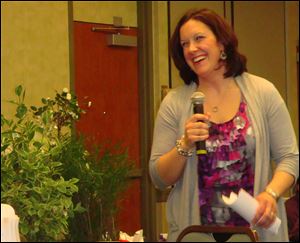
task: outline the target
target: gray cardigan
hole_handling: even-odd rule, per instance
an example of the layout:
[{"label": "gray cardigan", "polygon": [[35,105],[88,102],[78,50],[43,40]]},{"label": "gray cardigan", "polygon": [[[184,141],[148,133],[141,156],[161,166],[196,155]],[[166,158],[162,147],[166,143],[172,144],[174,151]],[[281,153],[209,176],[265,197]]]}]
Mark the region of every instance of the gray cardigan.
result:
[{"label": "gray cardigan", "polygon": [[[276,170],[285,171],[297,178],[299,167],[299,156],[297,142],[289,114],[283,99],[272,83],[260,77],[248,73],[244,73],[235,79],[247,103],[248,112],[254,131],[256,141],[254,195],[258,194],[263,190],[272,177],[272,172],[271,159],[277,164]],[[177,139],[181,137],[184,132],[184,126],[186,119],[192,115],[193,111],[190,97],[197,88],[196,83],[189,85],[184,85],[170,91],[162,102],[156,119],[153,137],[153,142],[149,166],[150,174],[153,184],[160,189],[164,190],[167,186],[160,177],[157,172],[156,165],[157,160],[164,154],[174,148]],[[173,187],[167,201],[167,219],[169,228],[168,237],[168,241],[175,241],[181,231],[186,227],[190,225],[201,225],[199,213],[197,174],[197,158],[195,154],[188,159],[183,174]],[[259,235],[260,241],[288,241],[288,236],[287,223],[284,200],[280,198],[277,205],[278,209],[278,216],[282,221],[278,234],[273,235],[262,229],[257,229]]]}]

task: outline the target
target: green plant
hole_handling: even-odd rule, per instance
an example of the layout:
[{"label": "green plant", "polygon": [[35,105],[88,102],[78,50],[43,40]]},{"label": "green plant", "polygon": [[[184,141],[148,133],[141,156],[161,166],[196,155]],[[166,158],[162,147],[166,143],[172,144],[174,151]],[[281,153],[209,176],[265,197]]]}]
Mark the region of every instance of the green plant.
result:
[{"label": "green plant", "polygon": [[70,234],[68,240],[73,241],[90,241],[107,240],[107,238],[118,239],[118,225],[115,221],[115,217],[119,209],[117,205],[118,199],[120,199],[129,182],[128,177],[134,167],[132,162],[128,157],[127,150],[118,145],[113,148],[105,148],[98,145],[89,152],[85,151],[84,138],[73,138],[73,141],[64,147],[63,157],[59,159],[63,161],[64,169],[63,173],[65,178],[70,178],[74,176],[80,180],[78,184],[79,190],[73,195],[73,203],[79,203],[83,206],[84,211],[69,220],[70,224]]},{"label": "green plant", "polygon": [[[55,241],[64,239],[68,232],[68,219],[73,216],[75,209],[72,200],[72,195],[79,190],[76,184],[79,180],[73,177],[66,181],[61,174],[62,163],[56,159],[68,142],[68,136],[55,136],[56,132],[53,121],[56,114],[49,111],[38,114],[34,114],[32,111],[38,112],[40,109],[33,107],[29,110],[24,103],[25,93],[21,85],[14,90],[19,100],[9,102],[17,105],[15,119],[7,119],[1,113],[1,202],[12,205],[20,219],[20,234],[23,239],[29,241]],[[44,99],[41,101],[49,106],[53,103]]]},{"label": "green plant", "polygon": [[[118,227],[115,221],[115,217],[118,211],[117,201],[121,196],[123,191],[127,188],[129,175],[134,168],[134,164],[128,157],[127,149],[117,145],[110,147],[106,147],[96,143],[88,153],[85,143],[86,137],[74,134],[69,136],[61,152],[57,154],[56,160],[62,162],[62,174],[65,179],[78,178],[78,192],[73,195],[73,203],[78,205],[76,213],[73,218],[69,218],[69,226],[70,233],[66,240],[77,241],[88,241],[107,240],[107,238],[117,239],[118,235]],[[57,137],[61,138],[62,134],[61,131],[64,126],[70,126],[72,122],[78,120],[80,116],[84,111],[80,109],[75,96],[70,94],[65,90],[61,95],[57,94],[54,101],[52,99],[42,100],[45,105],[42,107],[34,109],[36,115],[52,114],[54,125],[57,131]]]},{"label": "green plant", "polygon": [[116,240],[118,229],[115,217],[118,210],[117,201],[128,186],[128,176],[134,168],[133,163],[128,157],[127,150],[121,146],[107,147],[96,145],[89,153],[86,149],[84,137],[71,134],[70,129],[75,121],[77,121],[84,112],[78,105],[76,96],[70,94],[66,88],[60,93],[56,93],[55,99],[41,98],[43,105],[39,107],[31,106],[29,110],[24,103],[25,93],[22,86],[18,86],[15,90],[18,100],[9,102],[17,105],[16,114],[16,120],[8,120],[1,113],[1,202],[12,204],[20,218],[20,231],[24,238],[30,241],[49,241],[65,239],[71,241],[90,241],[105,240],[108,235]]}]

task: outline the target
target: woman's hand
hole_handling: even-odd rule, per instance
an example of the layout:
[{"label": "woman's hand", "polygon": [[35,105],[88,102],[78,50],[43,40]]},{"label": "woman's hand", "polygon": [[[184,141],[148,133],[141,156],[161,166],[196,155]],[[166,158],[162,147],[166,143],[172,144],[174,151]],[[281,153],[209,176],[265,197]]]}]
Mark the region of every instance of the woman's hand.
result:
[{"label": "woman's hand", "polygon": [[258,209],[257,207],[256,213],[252,221],[252,224],[259,227],[268,228],[273,224],[276,218],[277,212],[276,200],[270,195],[266,192],[261,192],[256,198],[259,204]]},{"label": "woman's hand", "polygon": [[183,142],[185,146],[187,149],[191,149],[197,141],[202,141],[208,138],[209,136],[209,127],[207,123],[208,123],[209,119],[209,114],[194,114],[186,121]]}]

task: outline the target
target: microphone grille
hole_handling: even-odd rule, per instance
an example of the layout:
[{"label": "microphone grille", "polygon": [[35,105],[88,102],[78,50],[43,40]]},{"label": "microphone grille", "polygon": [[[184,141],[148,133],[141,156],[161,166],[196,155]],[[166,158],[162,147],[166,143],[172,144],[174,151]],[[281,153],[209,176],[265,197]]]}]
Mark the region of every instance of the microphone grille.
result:
[{"label": "microphone grille", "polygon": [[195,104],[203,104],[205,99],[205,96],[202,92],[198,91],[196,92],[194,92],[191,97],[192,103]]}]

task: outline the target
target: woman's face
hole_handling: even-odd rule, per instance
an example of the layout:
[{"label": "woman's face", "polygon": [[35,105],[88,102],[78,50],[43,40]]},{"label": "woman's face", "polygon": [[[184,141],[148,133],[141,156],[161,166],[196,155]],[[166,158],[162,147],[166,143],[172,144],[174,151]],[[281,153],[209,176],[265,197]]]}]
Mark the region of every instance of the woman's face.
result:
[{"label": "woman's face", "polygon": [[215,36],[208,26],[201,22],[193,19],[189,19],[180,29],[180,42],[183,49],[183,53],[186,61],[190,68],[200,77],[206,77],[216,70],[220,65],[219,61],[220,59],[220,52],[224,49],[222,45],[218,43]]}]

